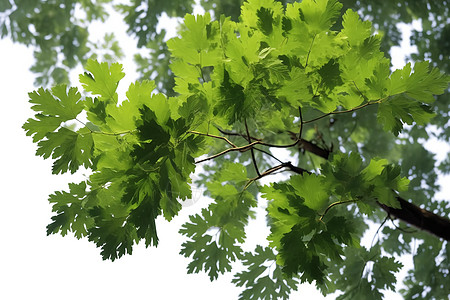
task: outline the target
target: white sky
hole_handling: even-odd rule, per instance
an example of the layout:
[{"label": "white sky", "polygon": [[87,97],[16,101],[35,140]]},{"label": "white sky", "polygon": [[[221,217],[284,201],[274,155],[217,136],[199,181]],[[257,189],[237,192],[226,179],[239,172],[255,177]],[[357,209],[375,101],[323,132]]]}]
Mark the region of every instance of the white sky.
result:
[{"label": "white sky", "polygon": [[[0,161],[2,169],[0,212],[0,235],[2,242],[0,249],[0,299],[178,299],[236,299],[241,290],[231,283],[232,276],[228,273],[212,283],[205,274],[186,275],[186,268],[189,261],[178,254],[183,239],[177,232],[181,225],[187,220],[187,216],[194,213],[207,204],[200,199],[191,206],[185,208],[172,223],[160,222],[158,228],[160,244],[157,248],[145,248],[142,244],[134,248],[133,256],[128,255],[114,262],[102,261],[98,249],[85,239],[77,240],[71,236],[62,237],[58,235],[46,236],[46,227],[52,215],[48,195],[59,190],[67,190],[67,182],[78,182],[82,176],[59,176],[51,175],[51,162],[35,156],[36,147],[20,127],[33,114],[29,107],[27,93],[37,89],[33,86],[34,76],[28,71],[33,62],[32,51],[23,46],[15,45],[8,40],[0,40],[0,98],[2,105],[0,112],[0,127],[3,131],[3,137],[0,149]],[[123,98],[125,90],[133,79],[130,56],[123,64],[127,75],[119,87],[119,98]],[[298,299],[301,295],[307,299],[324,299],[314,288],[302,285],[299,292],[294,293],[291,299]],[[121,39],[126,37],[123,27],[113,24],[114,31]],[[393,295],[388,299],[400,299]],[[253,227],[258,231],[258,224]],[[124,45],[131,45],[125,41]]]}]

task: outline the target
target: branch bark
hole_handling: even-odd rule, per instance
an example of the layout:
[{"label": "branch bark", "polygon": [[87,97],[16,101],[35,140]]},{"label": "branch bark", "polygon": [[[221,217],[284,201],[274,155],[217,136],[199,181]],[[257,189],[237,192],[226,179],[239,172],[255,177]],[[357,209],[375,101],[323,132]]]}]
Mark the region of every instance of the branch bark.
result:
[{"label": "branch bark", "polygon": [[449,219],[435,214],[427,210],[421,208],[415,205],[400,197],[397,197],[397,199],[400,203],[401,207],[400,209],[390,207],[383,204],[377,202],[379,206],[389,214],[389,215],[401,220],[422,230],[424,230],[448,241],[450,241],[450,221]]},{"label": "branch bark", "polygon": [[317,145],[312,143],[309,141],[302,139],[300,139],[298,144],[299,148],[303,149],[327,160],[329,158],[330,152],[329,150],[325,149],[322,148]]}]

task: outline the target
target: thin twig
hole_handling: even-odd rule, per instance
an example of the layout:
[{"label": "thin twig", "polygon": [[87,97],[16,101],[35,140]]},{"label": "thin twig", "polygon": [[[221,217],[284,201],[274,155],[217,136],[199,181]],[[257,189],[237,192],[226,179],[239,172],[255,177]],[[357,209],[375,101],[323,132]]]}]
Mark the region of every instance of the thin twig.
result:
[{"label": "thin twig", "polygon": [[195,162],[195,164],[196,164],[210,160],[221,156],[229,152],[236,151],[243,152],[247,151],[253,147],[255,145],[260,143],[257,141],[256,141],[246,145],[239,147],[235,147],[227,149],[219,153],[201,160]]},{"label": "thin twig", "polygon": [[283,164],[278,165],[267,170],[261,174],[254,178],[250,179],[247,183],[244,188],[244,190],[248,188],[251,184],[257,180],[258,180],[279,170],[285,167],[285,163],[281,163]]},{"label": "thin twig", "polygon": [[[246,136],[246,135],[239,133],[233,132],[229,132],[221,129],[217,127],[216,127],[219,131],[220,132],[225,135],[232,136],[239,136],[245,138],[243,139],[247,139]],[[261,141],[261,139],[250,136],[251,139],[254,140]]]},{"label": "thin twig", "polygon": [[282,161],[269,152],[255,147],[254,149],[263,153],[271,157],[281,163],[283,163],[283,161]]},{"label": "thin twig", "polygon": [[378,228],[376,232],[373,237],[371,244],[371,248],[372,247],[376,236],[377,236],[380,229],[381,229],[388,219],[390,219],[390,215],[388,213],[385,218]]},{"label": "thin twig", "polygon": [[[250,149],[253,163],[254,166],[257,174],[259,176],[261,175],[258,168],[256,161],[255,155],[254,152],[253,147]],[[246,119],[244,119],[244,122],[247,135],[247,140],[250,144],[251,143],[251,139],[247,123]]]},{"label": "thin twig", "polygon": [[311,123],[326,117],[332,114],[331,112],[326,114],[325,114],[316,118],[306,121],[303,122],[303,124],[306,124]]},{"label": "thin twig", "polygon": [[256,177],[249,180],[245,186],[244,189],[245,189],[249,186],[254,182],[268,175],[270,175],[279,170],[283,168],[288,168],[289,170],[294,172],[300,174],[306,173],[311,174],[310,172],[301,168],[294,166],[293,166],[291,162],[284,162],[267,170]]},{"label": "thin twig", "polygon": [[195,131],[189,131],[189,133],[211,137],[218,139],[221,139],[225,141],[231,146],[234,148],[237,148],[237,146],[225,137],[213,135],[208,133],[204,133]]},{"label": "thin twig", "polygon": [[348,110],[340,111],[336,111],[328,113],[310,120],[302,122],[305,124],[313,122],[321,119],[326,117],[330,115],[340,114],[352,112],[363,108],[370,105],[377,104],[378,104],[385,100],[387,98],[384,98],[379,100],[365,103],[365,104],[359,106]]},{"label": "thin twig", "polygon": [[395,228],[403,232],[404,233],[415,233],[419,231],[414,229],[408,230],[404,228],[402,228],[395,224],[393,219],[391,218],[390,217],[391,222]]},{"label": "thin twig", "polygon": [[112,133],[97,131],[91,131],[91,134],[99,134],[103,135],[118,136],[131,133],[134,131],[132,130],[128,130],[130,131],[126,131],[117,133]]},{"label": "thin twig", "polygon": [[280,148],[289,148],[295,146],[299,143],[300,140],[298,138],[294,143],[285,145],[279,145],[267,143],[260,141],[258,141],[257,145],[258,144],[269,147]]},{"label": "thin twig", "polygon": [[86,126],[86,123],[83,122],[77,118],[74,119],[83,125]]}]

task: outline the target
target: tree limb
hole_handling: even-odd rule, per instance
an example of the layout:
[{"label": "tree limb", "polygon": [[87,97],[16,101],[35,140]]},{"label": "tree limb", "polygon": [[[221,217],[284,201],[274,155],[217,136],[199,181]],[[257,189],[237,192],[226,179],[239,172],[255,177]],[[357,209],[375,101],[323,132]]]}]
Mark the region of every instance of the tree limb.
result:
[{"label": "tree limb", "polygon": [[415,205],[400,197],[396,197],[402,208],[393,208],[377,202],[377,204],[391,216],[401,220],[422,230],[424,230],[448,241],[450,241],[450,221],[449,219],[435,214],[427,210],[421,208]]}]

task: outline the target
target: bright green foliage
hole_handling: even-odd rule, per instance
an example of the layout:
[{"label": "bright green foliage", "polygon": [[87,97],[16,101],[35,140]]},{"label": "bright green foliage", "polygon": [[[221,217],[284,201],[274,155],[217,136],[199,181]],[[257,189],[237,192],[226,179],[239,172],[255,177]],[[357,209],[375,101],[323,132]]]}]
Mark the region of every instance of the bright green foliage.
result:
[{"label": "bright green foliage", "polygon": [[63,173],[69,170],[73,173],[82,165],[88,167],[92,164],[91,156],[93,140],[89,130],[86,128],[82,128],[76,131],[68,129],[65,125],[67,122],[72,121],[81,113],[84,107],[82,102],[80,93],[74,88],[67,89],[65,85],[55,86],[51,91],[40,88],[37,92],[30,93],[30,103],[33,103],[32,109],[36,111],[35,119],[28,119],[23,127],[29,135],[33,137],[33,141],[38,143],[38,148],[36,154],[45,158],[52,157],[55,161],[53,167],[53,174]]},{"label": "bright green foliage", "polygon": [[[89,61],[87,70],[91,72],[79,77],[85,89],[100,97],[81,100],[81,96],[73,87],[67,92],[66,86],[58,86],[49,91],[40,90],[30,95],[34,110],[38,112],[35,119],[30,119],[24,126],[28,135],[33,135],[35,142],[39,141],[37,154],[47,158],[51,155],[55,160],[53,173],[75,172],[81,164],[92,169],[92,174],[87,182],[71,186],[70,193],[58,192],[49,199],[54,205],[54,209],[58,214],[48,228],[49,233],[73,231],[77,237],[86,236],[102,248],[102,257],[113,259],[126,253],[131,253],[133,244],[141,239],[145,240],[146,245],[156,245],[158,240],[155,224],[156,217],[162,214],[167,220],[171,220],[181,208],[180,200],[188,199],[191,195],[189,175],[195,170],[194,160],[192,155],[198,151],[198,146],[202,144],[202,137],[185,134],[190,124],[184,119],[172,119],[167,98],[161,94],[151,95],[154,83],[148,82],[132,84],[127,94],[128,98],[118,106],[116,90],[119,81],[124,75],[119,64],[109,64]],[[76,119],[83,109],[87,110],[88,124],[76,131],[72,128],[76,125],[66,126],[64,122]]]},{"label": "bright green foliage", "polygon": [[[191,197],[190,177],[198,164],[208,161],[213,164],[204,164],[200,180],[212,202],[179,229],[187,239],[182,245],[181,254],[190,259],[188,273],[206,272],[212,280],[232,269],[232,262],[242,261],[248,270],[236,274],[233,282],[245,288],[240,299],[287,299],[297,282],[314,282],[324,294],[342,290],[341,299],[381,299],[383,289],[394,289],[395,277],[401,266],[392,255],[398,251],[411,252],[407,246],[397,250],[389,238],[381,239],[368,250],[359,244],[369,221],[379,223],[385,216],[380,208],[402,209],[399,195],[407,195],[411,166],[403,172],[397,163],[402,156],[408,157],[406,146],[386,149],[385,141],[405,132],[403,124],[427,125],[433,115],[430,109],[435,94],[441,94],[448,87],[449,77],[423,62],[391,73],[389,61],[380,50],[381,37],[372,34],[371,23],[361,21],[354,11],[344,11],[342,31],[335,29],[342,5],[335,0],[304,1],[283,7],[280,2],[255,0],[244,3],[239,23],[224,16],[186,16],[178,37],[168,41],[167,46],[172,54],[172,71],[176,77],[173,97],[154,92],[156,84],[150,80],[131,84],[122,102],[115,91],[124,74],[121,65],[88,61],[80,81],[87,96],[62,86],[29,94],[37,115],[23,126],[38,144],[38,155],[56,158],[54,172],[76,171],[82,164],[92,172],[86,182],[70,185],[70,192],[57,192],[49,198],[57,214],[48,228],[48,233],[72,231],[78,237],[86,237],[100,247],[103,258],[113,260],[132,251],[134,244],[143,240],[146,246],[159,244],[155,220],[159,215],[170,221],[182,208],[182,201]],[[267,201],[266,218],[270,231],[268,249],[257,246],[254,252],[243,252],[247,226],[254,216],[258,201]],[[286,170],[296,174],[262,186],[258,180]],[[294,164],[275,152],[276,148],[289,149],[293,155],[300,150],[309,154],[299,154]],[[411,190],[421,188],[421,180],[411,175]],[[427,281],[414,273],[408,283],[416,287],[416,280]],[[445,216],[449,207],[433,207]],[[87,123],[77,117],[86,111]],[[84,125],[78,131],[71,121]],[[374,130],[378,139],[366,132]],[[406,145],[407,141],[399,139],[399,144]]]}]

